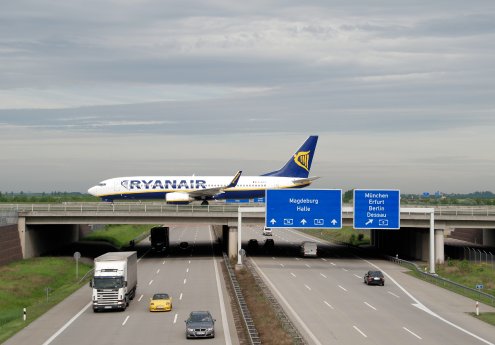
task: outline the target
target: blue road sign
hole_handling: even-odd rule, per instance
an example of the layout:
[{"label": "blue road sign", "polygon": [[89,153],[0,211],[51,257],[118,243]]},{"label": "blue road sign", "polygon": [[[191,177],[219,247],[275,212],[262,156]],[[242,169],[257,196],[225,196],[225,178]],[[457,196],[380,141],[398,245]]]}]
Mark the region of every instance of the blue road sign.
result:
[{"label": "blue road sign", "polygon": [[279,228],[342,228],[342,190],[320,190],[298,189],[276,189],[276,190],[266,190],[266,227]]},{"label": "blue road sign", "polygon": [[400,190],[360,190],[356,189],[354,192],[354,229],[400,229]]}]

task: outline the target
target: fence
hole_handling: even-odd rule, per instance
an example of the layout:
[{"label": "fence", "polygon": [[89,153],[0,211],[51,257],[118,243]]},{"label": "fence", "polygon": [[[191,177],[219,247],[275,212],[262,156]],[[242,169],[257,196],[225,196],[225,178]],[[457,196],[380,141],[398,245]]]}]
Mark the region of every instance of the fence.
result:
[{"label": "fence", "polygon": [[478,264],[484,263],[491,267],[493,269],[495,269],[494,255],[490,252],[487,252],[478,248],[473,248],[465,247],[464,250],[464,257],[462,257],[466,260],[472,261],[475,263],[480,263]]}]

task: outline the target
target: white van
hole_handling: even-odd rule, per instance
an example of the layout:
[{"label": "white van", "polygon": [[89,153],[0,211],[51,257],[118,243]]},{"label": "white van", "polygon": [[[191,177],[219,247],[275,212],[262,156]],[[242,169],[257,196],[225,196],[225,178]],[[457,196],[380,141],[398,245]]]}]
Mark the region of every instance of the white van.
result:
[{"label": "white van", "polygon": [[300,248],[300,252],[303,257],[316,257],[317,255],[317,245],[315,242],[309,241],[303,241]]},{"label": "white van", "polygon": [[262,235],[263,234],[265,236],[272,236],[272,229],[267,227],[264,227]]}]

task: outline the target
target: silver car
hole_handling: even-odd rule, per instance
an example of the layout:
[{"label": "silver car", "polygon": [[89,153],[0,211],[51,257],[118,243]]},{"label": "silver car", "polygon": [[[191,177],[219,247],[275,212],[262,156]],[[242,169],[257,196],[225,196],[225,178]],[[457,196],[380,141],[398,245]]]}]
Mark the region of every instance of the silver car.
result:
[{"label": "silver car", "polygon": [[214,326],[215,321],[209,311],[192,311],[189,316],[187,320],[185,320],[186,326],[186,338],[211,338],[215,337]]}]

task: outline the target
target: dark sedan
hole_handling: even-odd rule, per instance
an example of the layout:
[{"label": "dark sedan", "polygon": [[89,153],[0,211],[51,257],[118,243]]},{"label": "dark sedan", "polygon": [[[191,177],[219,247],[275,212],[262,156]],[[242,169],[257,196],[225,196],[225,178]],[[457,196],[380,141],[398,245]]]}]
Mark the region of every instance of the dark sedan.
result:
[{"label": "dark sedan", "polygon": [[215,321],[209,311],[192,311],[185,322],[186,324],[186,338],[211,338],[215,337],[214,326]]},{"label": "dark sedan", "polygon": [[368,285],[379,285],[384,286],[384,276],[382,272],[380,271],[368,271],[364,276],[364,283],[366,283]]}]

